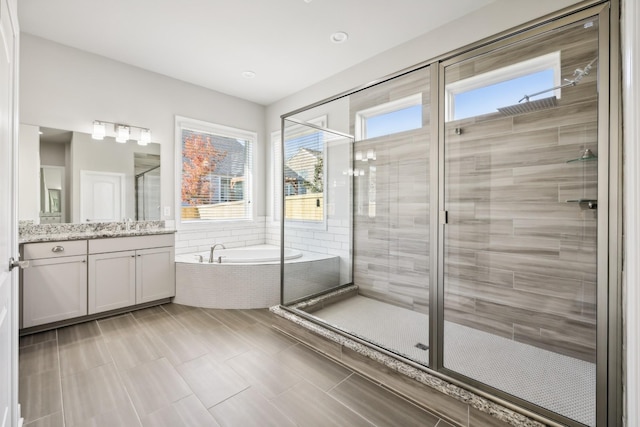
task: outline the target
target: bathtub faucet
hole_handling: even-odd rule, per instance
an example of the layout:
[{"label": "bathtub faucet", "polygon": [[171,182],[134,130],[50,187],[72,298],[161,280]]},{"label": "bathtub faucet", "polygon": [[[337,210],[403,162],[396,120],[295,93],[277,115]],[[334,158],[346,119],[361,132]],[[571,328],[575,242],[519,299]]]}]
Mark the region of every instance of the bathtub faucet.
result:
[{"label": "bathtub faucet", "polygon": [[214,261],[214,250],[219,246],[221,246],[223,250],[227,248],[222,244],[215,244],[211,247],[210,252],[209,263],[213,263]]}]

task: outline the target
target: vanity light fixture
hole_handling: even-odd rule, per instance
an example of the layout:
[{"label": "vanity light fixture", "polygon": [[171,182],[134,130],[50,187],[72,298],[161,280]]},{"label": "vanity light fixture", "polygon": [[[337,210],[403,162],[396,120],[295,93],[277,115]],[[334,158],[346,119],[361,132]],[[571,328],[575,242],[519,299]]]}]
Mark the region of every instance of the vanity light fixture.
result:
[{"label": "vanity light fixture", "polygon": [[95,120],[93,123],[93,127],[92,138],[98,140],[103,140],[106,136],[115,137],[116,142],[121,143],[126,143],[129,139],[137,140],[138,144],[144,146],[151,142],[151,130],[143,127],[100,120]]}]

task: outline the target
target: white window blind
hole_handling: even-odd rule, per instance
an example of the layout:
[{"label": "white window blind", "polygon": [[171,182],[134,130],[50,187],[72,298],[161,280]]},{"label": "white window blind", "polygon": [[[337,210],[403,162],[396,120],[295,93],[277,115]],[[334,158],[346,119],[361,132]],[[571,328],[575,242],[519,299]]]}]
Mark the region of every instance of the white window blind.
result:
[{"label": "white window blind", "polygon": [[224,128],[224,132],[216,132],[216,124],[209,128],[202,126],[195,126],[183,123],[179,130],[182,150],[181,199],[181,221],[250,219],[252,217],[251,198],[252,188],[251,175],[253,160],[253,138],[247,138],[242,130],[236,136],[233,129]]}]

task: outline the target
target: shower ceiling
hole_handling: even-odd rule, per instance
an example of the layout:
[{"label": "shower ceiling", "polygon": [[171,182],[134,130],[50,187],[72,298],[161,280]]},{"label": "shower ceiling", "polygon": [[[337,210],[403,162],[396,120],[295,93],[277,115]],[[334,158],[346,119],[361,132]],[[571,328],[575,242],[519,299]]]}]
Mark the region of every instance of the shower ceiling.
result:
[{"label": "shower ceiling", "polygon": [[[112,0],[107,2],[94,0],[20,0],[18,4],[21,31],[178,79],[265,105],[272,103],[374,56],[485,6],[496,0],[392,0],[316,0],[311,2],[300,0],[190,0],[182,2],[163,0]],[[332,43],[329,36],[338,31],[349,33],[349,40],[341,44]],[[256,77],[249,80],[241,76],[244,71],[255,71]]]}]

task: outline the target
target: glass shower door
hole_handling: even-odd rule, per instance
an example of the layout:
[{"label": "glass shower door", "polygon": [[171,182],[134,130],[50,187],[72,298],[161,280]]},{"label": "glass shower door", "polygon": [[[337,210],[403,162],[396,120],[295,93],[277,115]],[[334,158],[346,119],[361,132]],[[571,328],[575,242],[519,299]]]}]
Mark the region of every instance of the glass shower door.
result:
[{"label": "glass shower door", "polygon": [[596,361],[596,307],[598,208],[598,18],[589,18],[483,54],[450,61],[443,66],[445,84],[444,173],[444,207],[448,218],[444,230],[444,335],[443,362],[444,368],[582,424],[595,425]]},{"label": "glass shower door", "polygon": [[352,282],[351,187],[352,176],[348,174],[351,160],[352,138],[348,135],[328,129],[324,118],[308,123],[290,118],[285,121],[283,151],[283,209],[282,213],[283,235],[282,294],[283,304],[289,304],[323,294]]},{"label": "glass shower door", "polygon": [[[311,276],[325,284],[306,287],[308,273],[300,272],[303,263],[284,263],[284,303],[306,299],[302,309],[325,323],[386,350],[424,365],[429,365],[429,353],[430,250],[431,168],[432,132],[431,67],[423,67],[305,112],[305,117],[319,117],[314,122],[285,122],[284,135],[285,212],[284,239],[286,247],[314,253],[340,256],[340,278],[330,278],[333,268]],[[345,289],[344,294],[325,300],[307,298],[349,283],[357,286]],[[322,117],[348,131],[352,137],[317,128],[313,124],[322,123]],[[320,158],[324,159],[326,175],[323,192],[315,182]]]}]

